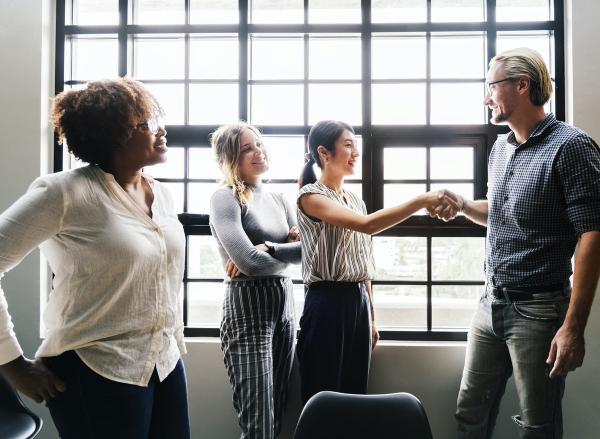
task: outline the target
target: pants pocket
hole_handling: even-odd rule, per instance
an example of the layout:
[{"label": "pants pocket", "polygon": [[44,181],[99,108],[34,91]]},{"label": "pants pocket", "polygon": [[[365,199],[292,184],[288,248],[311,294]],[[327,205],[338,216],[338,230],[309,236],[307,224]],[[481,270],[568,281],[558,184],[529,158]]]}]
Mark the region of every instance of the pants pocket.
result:
[{"label": "pants pocket", "polygon": [[561,316],[561,303],[554,301],[530,301],[526,302],[513,302],[513,307],[517,314],[526,319],[537,321],[546,321],[550,322],[559,320]]}]

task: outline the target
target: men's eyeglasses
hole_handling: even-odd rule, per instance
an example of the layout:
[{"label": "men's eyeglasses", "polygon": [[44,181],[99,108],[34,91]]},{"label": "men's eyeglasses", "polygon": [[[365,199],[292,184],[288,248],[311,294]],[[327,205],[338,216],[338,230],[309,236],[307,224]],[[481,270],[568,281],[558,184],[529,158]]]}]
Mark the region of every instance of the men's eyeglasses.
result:
[{"label": "men's eyeglasses", "polygon": [[164,127],[164,124],[156,118],[152,118],[145,122],[137,124],[136,127],[138,128],[142,128],[147,129],[154,135],[158,134],[159,129]]},{"label": "men's eyeglasses", "polygon": [[512,78],[508,77],[510,78],[505,78],[497,81],[489,82],[486,79],[485,84],[487,93],[491,95],[492,93],[495,89],[495,85],[506,81],[513,80],[516,78]]}]

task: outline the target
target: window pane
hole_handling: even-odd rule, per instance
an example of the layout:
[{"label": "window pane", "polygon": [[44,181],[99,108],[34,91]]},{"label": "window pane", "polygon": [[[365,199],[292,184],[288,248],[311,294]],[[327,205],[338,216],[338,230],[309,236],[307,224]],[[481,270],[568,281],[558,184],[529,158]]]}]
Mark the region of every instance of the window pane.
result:
[{"label": "window pane", "polygon": [[484,289],[483,285],[454,285],[450,286],[432,286],[432,329],[461,329],[468,328],[477,306],[478,300]]},{"label": "window pane", "polygon": [[446,189],[458,194],[468,199],[474,199],[474,183],[433,183],[429,186],[431,191],[437,191],[442,189]]},{"label": "window pane", "polygon": [[309,8],[308,15],[308,19],[309,23],[361,23],[361,10],[360,8],[361,0],[340,0],[333,2],[330,0],[309,0],[308,4]]},{"label": "window pane", "polygon": [[162,38],[150,37],[145,36],[141,37],[135,36],[134,41],[133,59],[134,65],[134,76],[138,79],[142,80],[155,79],[184,79],[184,53],[185,49],[183,37]]},{"label": "window pane", "polygon": [[384,149],[384,157],[383,161],[384,169],[384,179],[426,179],[426,149],[423,147],[410,147],[394,148],[388,147]]},{"label": "window pane", "polygon": [[344,183],[344,190],[351,192],[356,195],[360,198],[362,199],[362,184],[360,183]]},{"label": "window pane", "polygon": [[180,147],[174,147],[168,146],[167,161],[163,163],[149,166],[144,169],[144,172],[156,178],[184,178],[184,148]]},{"label": "window pane", "polygon": [[[117,25],[119,22],[118,0],[73,0],[73,24],[78,25]],[[66,21],[69,24],[70,17],[67,12]]]},{"label": "window pane", "polygon": [[185,15],[184,0],[133,0],[133,24],[185,24]]},{"label": "window pane", "polygon": [[[411,78],[418,79],[426,77],[426,40],[423,34],[416,34],[405,36],[384,36],[380,34],[372,37],[372,75],[373,79],[398,79]],[[410,62],[390,62],[390,57],[400,60],[410,60]]]},{"label": "window pane", "polygon": [[362,123],[361,90],[361,84],[309,84],[309,124],[313,124],[321,120],[331,119],[343,121],[351,125],[359,125]]},{"label": "window pane", "polygon": [[220,255],[218,251],[218,246],[216,240],[211,235],[205,236],[191,235],[188,237],[189,247],[187,273],[189,278],[224,278],[225,273]]},{"label": "window pane", "polygon": [[190,24],[237,24],[239,21],[238,0],[190,0]]},{"label": "window pane", "polygon": [[419,237],[379,237],[375,236],[373,240],[376,270],[375,280],[416,281],[423,281],[427,279],[427,238]]},{"label": "window pane", "polygon": [[280,137],[274,136],[263,136],[263,140],[269,159],[269,169],[265,176],[266,179],[295,179],[297,178],[304,163],[304,136],[284,136]]},{"label": "window pane", "polygon": [[164,119],[165,125],[180,125],[184,124],[184,88],[182,84],[164,84],[146,83],[145,86],[158,100],[165,113]]},{"label": "window pane", "polygon": [[300,329],[300,319],[302,315],[304,306],[305,293],[305,289],[303,284],[293,284],[293,291],[294,301],[295,315],[296,329]]},{"label": "window pane", "polygon": [[190,84],[189,88],[190,92],[189,109],[190,107],[189,120],[189,124],[206,125],[217,125],[235,122],[239,119],[238,107],[239,93],[237,84]]},{"label": "window pane", "polygon": [[550,20],[550,2],[547,0],[496,0],[496,20],[500,22],[531,21],[545,21]]},{"label": "window pane", "polygon": [[311,37],[309,40],[309,79],[361,79],[361,43],[360,37],[340,38],[342,37]]},{"label": "window pane", "polygon": [[223,37],[195,36],[190,38],[190,59],[189,74],[191,79],[237,79],[239,76],[239,63],[238,42],[237,37]]},{"label": "window pane", "polygon": [[96,36],[79,36],[75,37],[67,37],[65,47],[65,80],[91,80],[113,78],[118,77],[118,41],[116,36],[108,36],[104,37]]},{"label": "window pane", "polygon": [[376,285],[373,285],[373,299],[377,325],[379,329],[390,328],[396,328],[417,329],[421,330],[426,329],[427,323],[427,290],[425,286],[402,285]]},{"label": "window pane", "polygon": [[431,147],[431,179],[472,179],[474,171],[474,151],[473,147]]},{"label": "window pane", "polygon": [[304,120],[303,97],[303,85],[253,85],[248,88],[250,88],[251,98],[251,123],[259,125],[302,125]]},{"label": "window pane", "polygon": [[431,0],[431,18],[432,22],[478,22],[484,20],[484,0]]},{"label": "window pane", "polygon": [[401,125],[420,124],[424,124],[426,120],[426,105],[425,84],[372,84],[372,124],[396,124]]},{"label": "window pane", "polygon": [[[432,78],[482,78],[485,74],[485,37],[480,33],[475,34],[433,34],[431,41],[431,74]],[[460,61],[456,58],[460,52]]]},{"label": "window pane", "polygon": [[251,66],[250,77],[253,79],[304,79],[304,45],[302,36],[282,37],[269,37],[252,35],[251,37]]},{"label": "window pane", "polygon": [[281,193],[290,204],[292,206],[296,206],[297,197],[299,189],[297,183],[266,183],[265,187],[269,192],[276,193]]},{"label": "window pane", "polygon": [[552,75],[554,75],[554,67],[553,56],[551,56],[551,49],[554,45],[554,37],[546,31],[532,31],[530,32],[498,32],[497,37],[497,53],[499,54],[507,50],[522,47],[527,47],[538,51],[549,68]]},{"label": "window pane", "polygon": [[175,211],[182,214],[184,205],[184,183],[162,183],[168,190],[170,194],[174,204]]},{"label": "window pane", "polygon": [[188,326],[193,327],[218,327],[220,323],[222,314],[223,298],[226,286],[221,282],[190,282],[188,285]]},{"label": "window pane", "polygon": [[371,18],[373,23],[395,23],[418,22],[427,22],[427,4],[426,0],[372,0]]},{"label": "window pane", "polygon": [[251,22],[263,24],[279,24],[304,23],[304,13],[303,0],[280,0],[276,1],[270,0],[251,0]]},{"label": "window pane", "polygon": [[485,253],[485,238],[480,238],[434,237],[432,240],[432,279],[442,281],[454,281],[459,280],[480,281],[484,281],[484,273],[483,268]]},{"label": "window pane", "polygon": [[484,96],[484,87],[483,83],[459,83],[455,84],[437,83],[431,84],[431,124],[481,124],[485,123],[485,108],[483,104]]},{"label": "window pane", "polygon": [[188,174],[190,178],[199,179],[203,179],[220,180],[223,176],[218,166],[213,152],[211,148],[204,147],[200,148],[189,148],[189,167]]},{"label": "window pane", "polygon": [[[401,203],[403,203],[417,196],[426,192],[426,184],[384,184],[384,208],[388,207],[392,207]],[[426,210],[422,209],[415,214],[417,215],[424,215]]]},{"label": "window pane", "polygon": [[196,214],[209,214],[210,210],[210,198],[215,191],[220,185],[216,182],[214,183],[188,183],[188,212]]}]

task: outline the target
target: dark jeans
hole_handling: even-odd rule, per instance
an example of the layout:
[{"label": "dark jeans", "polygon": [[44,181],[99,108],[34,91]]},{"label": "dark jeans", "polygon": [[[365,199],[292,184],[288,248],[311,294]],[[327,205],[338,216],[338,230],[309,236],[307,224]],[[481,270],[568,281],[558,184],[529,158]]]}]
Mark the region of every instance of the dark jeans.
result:
[{"label": "dark jeans", "polygon": [[297,347],[301,379],[301,396],[304,403],[312,396],[320,391],[327,390],[348,393],[365,394],[367,390],[371,352],[371,324],[369,298],[364,283],[334,282],[316,282],[308,286],[298,338]]},{"label": "dark jeans", "polygon": [[68,351],[58,356],[44,358],[45,365],[66,383],[67,391],[46,402],[61,439],[115,439],[119,438],[136,439],[158,438],[173,439],[190,439],[186,378],[183,363],[180,359],[175,368],[161,383],[155,370],[147,387],[116,382],[100,376],[85,365],[74,351]]},{"label": "dark jeans", "polygon": [[525,439],[562,439],[562,419],[561,404],[565,383],[565,376],[560,376],[550,379],[548,374],[549,370],[546,360],[554,334],[562,324],[567,310],[570,290],[537,294],[534,300],[512,302],[508,300],[493,298],[488,292],[481,299],[469,332],[465,364],[458,398],[456,416],[460,439],[488,439],[492,437],[501,399],[508,378],[513,374],[520,405],[520,413],[512,417],[518,428],[519,437]]}]

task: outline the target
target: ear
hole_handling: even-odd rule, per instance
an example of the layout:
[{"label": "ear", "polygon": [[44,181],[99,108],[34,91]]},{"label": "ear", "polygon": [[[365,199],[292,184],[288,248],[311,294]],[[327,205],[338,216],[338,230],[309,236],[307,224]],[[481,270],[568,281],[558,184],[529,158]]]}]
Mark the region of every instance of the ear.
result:
[{"label": "ear", "polygon": [[317,149],[317,152],[319,156],[321,159],[321,163],[324,163],[326,158],[330,155],[330,153],[324,146],[320,145],[319,145]]},{"label": "ear", "polygon": [[518,93],[522,95],[524,94],[529,95],[531,86],[531,80],[527,77],[522,77],[518,79],[517,84],[517,89]]}]

